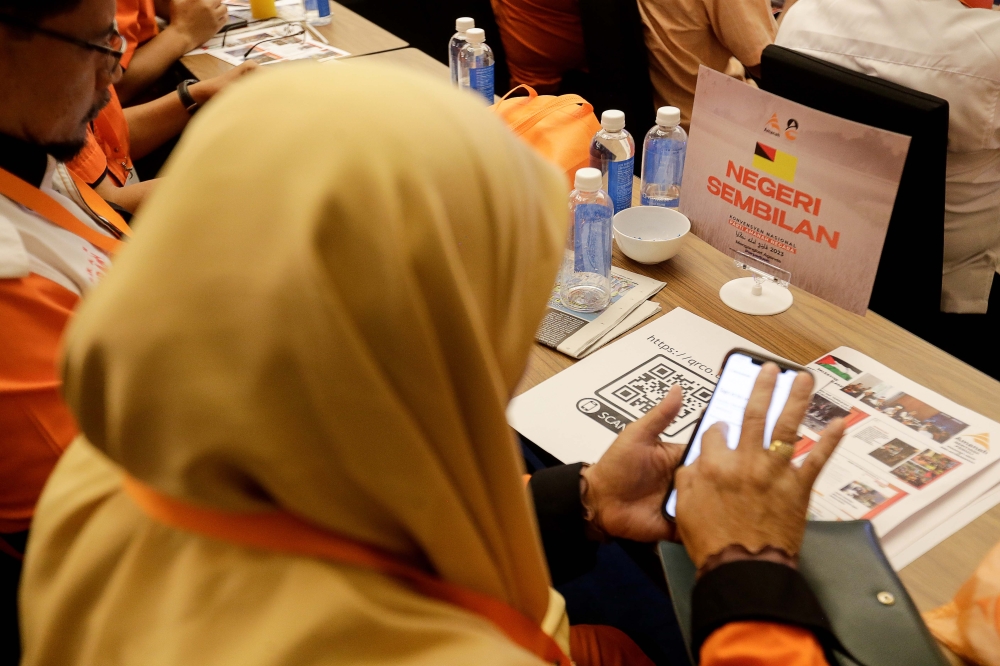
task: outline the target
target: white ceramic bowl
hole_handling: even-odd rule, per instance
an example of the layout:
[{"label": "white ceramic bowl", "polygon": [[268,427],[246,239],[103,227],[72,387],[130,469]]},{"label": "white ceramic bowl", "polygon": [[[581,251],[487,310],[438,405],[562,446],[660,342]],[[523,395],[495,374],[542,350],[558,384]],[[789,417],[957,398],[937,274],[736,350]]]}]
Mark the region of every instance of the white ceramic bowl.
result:
[{"label": "white ceramic bowl", "polygon": [[653,264],[663,262],[675,256],[685,243],[691,226],[688,218],[674,208],[654,206],[636,206],[624,210],[614,215],[613,230],[615,239],[622,252],[634,261],[645,264]]}]

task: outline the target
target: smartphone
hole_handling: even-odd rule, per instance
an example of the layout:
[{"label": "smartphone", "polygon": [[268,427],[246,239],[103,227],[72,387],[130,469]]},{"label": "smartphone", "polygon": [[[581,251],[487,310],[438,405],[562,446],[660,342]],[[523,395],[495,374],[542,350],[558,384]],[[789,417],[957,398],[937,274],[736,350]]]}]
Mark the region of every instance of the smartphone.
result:
[{"label": "smartphone", "polygon": [[[704,432],[714,424],[722,420],[728,424],[727,446],[734,450],[739,442],[745,409],[762,366],[766,362],[774,362],[780,369],[765,422],[764,446],[770,446],[774,426],[788,398],[793,381],[799,372],[809,372],[806,368],[761,355],[757,353],[741,349],[734,349],[727,354],[718,384],[705,410],[695,427],[695,431],[682,457],[682,465],[689,465],[697,459],[701,452],[701,442]],[[669,520],[674,520],[676,516],[677,493],[671,484],[663,505],[663,514]]]}]

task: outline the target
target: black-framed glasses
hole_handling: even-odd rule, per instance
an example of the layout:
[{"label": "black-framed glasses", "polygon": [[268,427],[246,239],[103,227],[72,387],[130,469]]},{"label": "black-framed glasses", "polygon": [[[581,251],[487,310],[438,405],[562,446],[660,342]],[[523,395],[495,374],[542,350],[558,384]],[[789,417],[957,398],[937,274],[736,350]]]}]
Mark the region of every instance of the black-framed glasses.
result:
[{"label": "black-framed glasses", "polygon": [[83,48],[99,52],[111,57],[113,61],[112,67],[117,66],[126,50],[127,46],[127,41],[118,30],[117,21],[113,21],[111,32],[106,39],[107,44],[96,44],[73,36],[50,30],[15,17],[0,14],[0,22],[22,30],[40,34]]},{"label": "black-framed glasses", "polygon": [[[286,39],[294,41],[294,38],[302,36],[304,42],[305,38],[305,29],[303,28],[298,32],[287,35],[282,35],[270,37],[259,41],[254,44],[243,54],[243,58],[245,59],[260,45],[268,42],[282,40]],[[285,43],[292,43],[290,42],[282,42]]]}]

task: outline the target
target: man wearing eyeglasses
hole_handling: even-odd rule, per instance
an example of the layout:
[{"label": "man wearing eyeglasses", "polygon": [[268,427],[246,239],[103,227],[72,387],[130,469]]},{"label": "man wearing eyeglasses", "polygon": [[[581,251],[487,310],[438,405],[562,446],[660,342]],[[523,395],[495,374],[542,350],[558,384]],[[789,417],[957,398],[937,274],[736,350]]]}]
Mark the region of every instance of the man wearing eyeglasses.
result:
[{"label": "man wearing eyeglasses", "polygon": [[131,162],[149,154],[180,134],[196,109],[205,103],[230,83],[257,68],[258,64],[249,60],[219,76],[202,81],[186,80],[173,92],[151,101],[123,109],[117,93],[117,86],[110,86],[110,102],[89,125],[87,141],[82,151],[67,164],[71,171],[81,178],[106,200],[133,214],[155,185],[155,180],[141,180]]},{"label": "man wearing eyeglasses", "polygon": [[[13,663],[17,663],[18,638],[14,612],[20,561],[38,494],[61,452],[76,434],[76,424],[60,400],[57,367],[58,342],[75,305],[101,278],[128,229],[123,220],[84,183],[75,179],[61,162],[73,157],[84,144],[88,124],[109,100],[109,89],[120,77],[119,61],[126,42],[114,27],[115,0],[0,0],[0,351],[0,547],[0,619],[0,650],[13,645]],[[9,647],[0,659],[11,657]]]}]

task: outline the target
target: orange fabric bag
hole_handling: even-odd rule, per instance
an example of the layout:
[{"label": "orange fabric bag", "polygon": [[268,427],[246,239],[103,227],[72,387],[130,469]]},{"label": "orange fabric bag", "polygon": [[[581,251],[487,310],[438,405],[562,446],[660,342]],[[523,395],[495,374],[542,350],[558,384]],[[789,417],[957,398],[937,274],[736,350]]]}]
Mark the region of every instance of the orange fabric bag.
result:
[{"label": "orange fabric bag", "polygon": [[[577,169],[589,166],[589,146],[593,137],[601,127],[592,105],[578,95],[540,96],[530,86],[522,85],[510,91],[491,108],[509,125],[512,131],[564,171],[571,186]],[[521,88],[527,89],[528,97],[509,97],[512,93]]]}]

